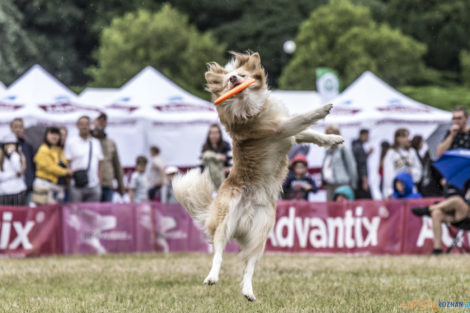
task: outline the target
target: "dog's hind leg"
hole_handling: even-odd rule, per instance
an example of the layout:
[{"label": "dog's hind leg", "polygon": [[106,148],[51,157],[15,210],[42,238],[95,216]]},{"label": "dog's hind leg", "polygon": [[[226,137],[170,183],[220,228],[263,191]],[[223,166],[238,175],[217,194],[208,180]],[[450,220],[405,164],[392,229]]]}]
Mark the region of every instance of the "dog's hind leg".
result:
[{"label": "dog's hind leg", "polygon": [[217,283],[219,278],[219,274],[222,262],[222,258],[223,252],[228,241],[226,227],[225,223],[221,223],[217,228],[215,232],[213,241],[214,253],[211,270],[208,275],[204,281],[204,284],[209,285],[213,285]]},{"label": "dog's hind leg", "polygon": [[268,209],[261,209],[256,210],[256,213],[253,218],[252,227],[250,231],[241,243],[242,250],[241,255],[242,259],[245,260],[245,268],[242,283],[242,293],[248,301],[252,301],[256,300],[253,290],[252,282],[255,266],[258,260],[260,260],[264,251],[267,238],[275,220],[275,209],[272,208]]},{"label": "dog's hind leg", "polygon": [[299,132],[295,137],[296,143],[312,143],[316,144],[320,146],[329,146],[336,145],[340,144],[344,142],[344,140],[341,136],[332,134],[325,134],[309,129]]}]

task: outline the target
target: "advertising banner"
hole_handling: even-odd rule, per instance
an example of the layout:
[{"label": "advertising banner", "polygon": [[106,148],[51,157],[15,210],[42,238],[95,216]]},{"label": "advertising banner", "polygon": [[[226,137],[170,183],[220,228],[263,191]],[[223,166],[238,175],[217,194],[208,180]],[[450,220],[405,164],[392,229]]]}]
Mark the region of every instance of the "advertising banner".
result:
[{"label": "advertising banner", "polygon": [[63,205],[62,209],[63,219],[63,227],[64,249],[64,254],[87,253],[99,254],[110,253],[150,252],[154,250],[153,232],[153,228],[151,216],[151,206],[148,204],[127,204],[105,203],[76,203]]},{"label": "advertising banner", "polygon": [[20,257],[58,254],[62,254],[61,216],[60,213],[60,206],[54,205],[42,206],[37,208],[6,206],[0,206],[0,257]]}]

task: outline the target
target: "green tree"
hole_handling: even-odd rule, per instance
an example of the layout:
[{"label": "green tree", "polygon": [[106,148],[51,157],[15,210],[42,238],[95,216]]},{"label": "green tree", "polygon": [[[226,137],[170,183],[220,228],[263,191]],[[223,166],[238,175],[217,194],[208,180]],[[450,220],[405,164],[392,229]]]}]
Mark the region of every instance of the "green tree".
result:
[{"label": "green tree", "polygon": [[0,5],[0,80],[7,84],[12,82],[29,67],[34,64],[34,60],[37,59],[37,48],[27,32],[23,29],[21,24],[23,17],[21,13],[13,4],[10,0],[1,0]]},{"label": "green tree", "polygon": [[327,2],[327,0],[264,0],[250,1],[246,0],[234,1],[221,1],[203,0],[199,1],[187,0],[171,0],[172,4],[189,15],[190,19],[201,30],[211,30],[220,42],[226,42],[229,50],[242,51],[250,50],[259,52],[264,66],[268,74],[270,84],[275,87],[278,85],[277,81],[282,69],[291,57],[283,51],[283,43],[287,40],[293,39],[297,33],[298,27],[309,15],[312,10]]},{"label": "green tree", "polygon": [[409,37],[403,35],[400,31],[392,29],[386,25],[377,24],[372,18],[368,8],[354,5],[348,0],[333,0],[327,5],[323,6],[312,12],[309,18],[301,24],[299,32],[296,38],[297,50],[294,56],[284,70],[280,78],[280,84],[282,88],[293,89],[313,89],[316,80],[315,73],[317,67],[324,66],[334,68],[339,74],[346,86],[365,70],[371,70],[376,72],[393,84],[402,84],[424,68],[421,58],[427,48]]},{"label": "green tree", "polygon": [[469,32],[470,28],[470,1],[466,0],[438,1],[440,0],[415,0],[411,1],[395,0],[388,0],[385,19],[391,26],[400,28],[404,33],[427,45],[428,50],[424,58],[427,65],[440,70],[457,72],[460,70],[459,59],[459,54],[462,49],[470,50]]},{"label": "green tree", "polygon": [[206,62],[215,61],[223,62],[223,57],[225,46],[216,42],[211,33],[201,33],[193,26],[188,23],[188,17],[182,14],[168,5],[164,5],[160,11],[155,14],[145,10],[127,14],[121,18],[115,18],[109,27],[103,29],[100,46],[96,53],[97,66],[89,69],[95,85],[114,87],[119,86],[138,72],[147,65],[151,65],[176,82],[186,88],[192,90],[202,90],[204,83],[204,73],[206,69]]},{"label": "green tree", "polygon": [[151,0],[130,1],[114,0],[95,0],[91,1],[75,0],[15,0],[15,5],[24,14],[23,27],[31,34],[31,38],[38,47],[39,63],[66,84],[77,85],[85,85],[90,78],[83,72],[85,68],[94,64],[92,53],[98,46],[99,36],[102,29],[110,24],[112,18],[122,15],[129,11],[134,11],[140,8],[157,9],[161,5]]},{"label": "green tree", "polygon": [[470,52],[468,51],[462,50],[460,53],[460,61],[462,77],[462,81],[465,86],[470,87]]}]

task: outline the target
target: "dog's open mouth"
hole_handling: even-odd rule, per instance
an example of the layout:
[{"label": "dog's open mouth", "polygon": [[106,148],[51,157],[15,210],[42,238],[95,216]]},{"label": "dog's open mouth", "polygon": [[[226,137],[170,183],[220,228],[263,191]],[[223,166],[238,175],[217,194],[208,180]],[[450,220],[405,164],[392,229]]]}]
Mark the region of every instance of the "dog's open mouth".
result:
[{"label": "dog's open mouth", "polygon": [[242,83],[241,81],[237,80],[237,81],[230,84],[230,90],[236,87]]}]

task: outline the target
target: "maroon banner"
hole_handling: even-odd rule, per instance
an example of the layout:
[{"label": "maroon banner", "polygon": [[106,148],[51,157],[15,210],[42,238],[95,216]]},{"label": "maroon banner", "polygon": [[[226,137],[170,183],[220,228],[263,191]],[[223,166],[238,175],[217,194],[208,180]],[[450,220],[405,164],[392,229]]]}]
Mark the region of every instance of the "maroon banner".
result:
[{"label": "maroon banner", "polygon": [[[411,213],[411,208],[415,206],[427,206],[439,199],[416,199],[405,201],[398,200],[382,201],[375,201],[369,200],[338,203],[331,202],[317,203],[298,201],[287,201],[278,203],[277,212],[277,220],[269,236],[266,247],[266,251],[291,252],[302,252],[326,254],[337,253],[372,254],[426,254],[431,252],[433,241],[432,225],[430,217],[418,218]],[[446,225],[442,224],[444,245],[449,246],[452,242]],[[468,245],[470,235],[466,232],[462,239]],[[454,232],[459,231],[453,228]]]},{"label": "maroon banner", "polygon": [[[404,213],[403,224],[404,231],[402,236],[403,244],[402,252],[405,254],[417,254],[430,253],[433,248],[433,240],[432,221],[430,217],[418,218],[411,213],[411,208],[416,206],[420,207],[432,204],[441,199],[416,199],[407,201]],[[470,232],[465,232],[456,228],[445,224],[441,224],[442,232],[442,242],[445,247],[449,247],[452,243],[453,240],[451,234],[454,235],[461,231],[461,239],[456,248],[451,251],[457,253],[463,242],[468,249],[462,249],[462,251],[470,252]]]},{"label": "maroon banner", "polygon": [[60,206],[54,205],[49,206],[42,206],[37,208],[5,206],[0,206],[0,257],[8,256],[9,257],[18,257],[61,254],[62,252],[61,217],[60,210]]},{"label": "maroon banner", "polygon": [[111,253],[148,252],[154,250],[153,232],[153,228],[151,215],[152,209],[149,204],[124,204],[102,203],[75,203],[62,206],[63,222],[64,254],[87,253],[94,253],[98,254]]},{"label": "maroon banner", "polygon": [[[87,203],[62,205],[42,206],[37,208],[0,206],[0,256],[32,256],[56,254],[94,253],[92,254],[115,253],[148,252],[154,251],[167,252],[185,251],[212,252],[206,235],[179,204],[142,203],[144,204]],[[427,254],[431,252],[433,245],[432,223],[430,217],[418,218],[411,213],[411,207],[429,205],[440,199],[418,199],[405,201],[375,201],[369,200],[338,203],[326,202],[283,201],[278,203],[276,222],[267,241],[266,250],[279,252],[328,254],[337,253],[368,254]],[[455,235],[459,230],[442,224],[444,246],[452,245],[452,238],[449,232]],[[468,247],[470,240],[470,233],[461,231],[462,240]],[[226,251],[233,252],[238,251],[238,246],[232,242],[227,246]]]},{"label": "maroon banner", "polygon": [[[209,239],[205,235],[200,225],[196,224],[181,205],[177,204],[164,204],[158,203],[154,206],[155,210],[155,221],[156,241],[157,251],[164,252],[190,251],[201,252],[211,252],[213,247],[208,244]],[[238,247],[234,242],[230,242],[226,248],[225,252],[235,252],[239,251]]]}]

